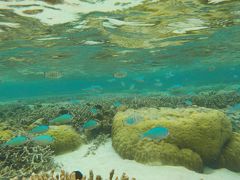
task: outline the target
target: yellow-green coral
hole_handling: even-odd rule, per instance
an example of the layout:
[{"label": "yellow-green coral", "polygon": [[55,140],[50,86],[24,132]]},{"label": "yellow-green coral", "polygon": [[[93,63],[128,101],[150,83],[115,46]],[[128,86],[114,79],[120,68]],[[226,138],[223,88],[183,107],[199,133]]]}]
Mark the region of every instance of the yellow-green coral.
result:
[{"label": "yellow-green coral", "polygon": [[12,131],[10,130],[1,130],[0,133],[0,140],[3,141],[7,141],[13,137],[14,135]]},{"label": "yellow-green coral", "polygon": [[51,146],[56,154],[60,154],[66,152],[66,151],[70,151],[75,149],[81,145],[83,141],[79,134],[70,126],[64,125],[60,125],[62,126],[50,126],[50,128],[48,132],[45,134],[50,135],[54,138],[54,142]]},{"label": "yellow-green coral", "polygon": [[147,164],[156,165],[162,164],[167,165],[174,165],[185,166],[186,168],[200,172],[202,172],[203,165],[201,157],[196,153],[189,149],[180,149],[175,145],[162,141],[158,143],[153,141],[144,140],[139,142],[139,136],[138,138],[137,133],[133,133],[129,134],[129,139],[124,136],[122,138],[122,134],[127,134],[127,129],[119,132],[113,136],[113,146],[118,153],[124,158],[133,159],[139,162]]},{"label": "yellow-green coral", "polygon": [[223,167],[231,170],[234,171],[240,172],[240,134],[238,133],[233,133],[231,140],[229,142],[224,149],[222,155],[220,156],[219,163],[219,167]]},{"label": "yellow-green coral", "polygon": [[[201,171],[202,163],[201,158],[205,164],[211,164],[219,157],[223,145],[231,136],[232,130],[230,121],[227,118],[222,112],[215,110],[204,108],[186,108],[188,109],[181,108],[177,109],[167,108],[153,109],[155,108],[143,108],[136,110],[130,109],[124,112],[118,112],[114,118],[112,133],[113,133],[113,146],[122,157],[130,159],[134,159],[140,162],[145,162],[156,160],[158,160],[165,164],[176,165],[182,165],[190,169],[193,169],[197,171]],[[168,137],[160,142],[153,142],[140,139],[141,134],[152,128],[157,126],[158,125],[168,128],[170,133]],[[132,125],[125,125],[123,120],[130,116],[134,116],[134,114],[142,117],[142,121]],[[196,159],[193,161],[190,159]]]}]

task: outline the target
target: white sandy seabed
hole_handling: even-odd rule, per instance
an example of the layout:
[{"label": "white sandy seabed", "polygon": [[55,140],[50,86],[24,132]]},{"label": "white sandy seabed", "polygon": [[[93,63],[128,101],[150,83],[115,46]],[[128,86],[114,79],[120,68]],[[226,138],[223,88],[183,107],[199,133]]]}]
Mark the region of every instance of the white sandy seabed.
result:
[{"label": "white sandy seabed", "polygon": [[92,169],[95,175],[101,175],[104,179],[108,179],[110,171],[115,168],[115,176],[121,176],[124,171],[130,178],[134,177],[138,180],[240,180],[240,173],[235,173],[226,169],[217,169],[219,170],[206,169],[204,174],[197,173],[189,170],[183,167],[167,166],[154,166],[144,165],[132,160],[124,160],[113,150],[110,139],[107,143],[99,147],[96,152],[96,155],[91,155],[84,157],[87,150],[90,145],[85,145],[81,146],[78,150],[65,154],[61,155],[55,157],[55,161],[63,165],[63,169],[69,172],[76,170],[80,170],[84,174],[88,174],[90,169]]}]

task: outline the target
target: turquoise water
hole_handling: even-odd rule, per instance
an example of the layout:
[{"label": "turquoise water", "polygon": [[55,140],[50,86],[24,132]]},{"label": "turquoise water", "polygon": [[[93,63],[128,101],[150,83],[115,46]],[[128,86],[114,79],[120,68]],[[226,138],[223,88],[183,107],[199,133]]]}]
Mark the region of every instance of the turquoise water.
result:
[{"label": "turquoise water", "polygon": [[[133,160],[145,164],[149,164],[151,160],[150,152],[157,153],[156,149],[146,149],[153,144],[159,145],[159,156],[168,158],[163,160],[163,164],[184,167],[191,170],[190,174],[195,171],[201,174],[195,178],[202,178],[202,173],[211,180],[204,168],[218,169],[223,168],[229,169],[223,174],[234,180],[239,178],[240,160],[234,157],[237,161],[232,164],[221,164],[220,158],[226,147],[230,146],[233,140],[239,148],[240,117],[239,113],[240,93],[240,2],[236,0],[228,1],[176,0],[134,1],[119,2],[115,0],[90,1],[70,0],[53,4],[42,1],[4,1],[0,2],[0,142],[0,152],[15,152],[23,155],[22,149],[36,150],[48,163],[42,165],[38,158],[33,169],[27,167],[31,165],[27,159],[35,155],[31,154],[13,164],[17,161],[11,156],[0,155],[0,179],[18,176],[19,172],[26,176],[55,168],[60,154],[71,156],[64,151],[71,152],[82,146],[93,143],[93,147],[89,147],[87,154],[95,155],[95,151],[109,140],[115,150],[122,158]],[[174,133],[180,131],[188,132],[189,129],[181,129],[181,122],[176,130],[164,120],[172,122],[179,120],[185,125],[196,117],[190,113],[195,114],[201,121],[196,123],[198,127],[186,127],[200,132],[196,138],[200,142],[205,138],[223,143],[219,147],[211,146],[219,150],[214,160],[207,159],[201,148],[195,147],[196,143]],[[161,127],[163,132],[152,131],[148,138],[151,143],[140,138],[142,142],[135,144],[137,150],[141,149],[137,145],[141,145],[146,152],[137,152],[136,156],[131,154],[134,150],[130,149],[122,152],[120,148],[128,145],[120,144],[122,139],[118,137],[123,128],[130,128],[123,132],[134,133],[128,135],[131,140],[148,132],[156,127]],[[70,134],[67,144],[56,145],[59,139],[65,139],[64,133]],[[124,123],[124,119],[133,119],[140,116],[142,121]],[[175,153],[175,146],[180,149],[187,149],[190,151]],[[54,126],[50,121],[60,117],[58,124]],[[131,168],[127,172],[131,176],[137,176]],[[186,156],[191,154],[193,161],[188,163]],[[176,158],[174,163],[170,162],[173,155],[168,152],[173,152]],[[153,173],[151,167],[146,167],[146,173]],[[36,137],[28,132],[37,129]],[[72,171],[65,163],[63,167],[68,171]],[[13,138],[18,136],[22,138],[21,142]],[[156,180],[150,177],[146,175],[145,179]],[[149,162],[146,159],[145,153],[149,155]],[[208,125],[203,124],[210,117]],[[216,120],[216,126],[212,123],[212,119]],[[219,118],[227,121],[219,123]],[[215,131],[214,127],[220,127],[219,131]],[[210,136],[202,138],[202,133]],[[226,162],[233,157],[225,157]],[[165,153],[166,147],[172,149]],[[158,109],[140,109],[144,107]],[[236,150],[236,154],[240,156],[240,152]],[[180,136],[183,142],[177,140]],[[75,162],[70,162],[76,168]],[[97,167],[93,162],[92,168]],[[186,176],[189,172],[184,170]],[[11,146],[6,145],[8,141]],[[195,164],[195,160],[200,162]],[[46,135],[41,133],[50,133]]]},{"label": "turquoise water", "polygon": [[[84,89],[92,88],[92,86],[100,86],[103,93],[139,92],[152,92],[166,91],[175,85],[196,87],[201,86],[221,84],[237,84],[239,80],[239,44],[240,40],[239,33],[239,17],[238,2],[220,3],[215,5],[211,4],[205,4],[194,0],[192,4],[188,1],[171,1],[169,5],[160,1],[155,3],[162,8],[166,7],[162,15],[157,15],[157,10],[153,8],[154,2],[145,3],[146,9],[141,6],[114,12],[91,12],[87,14],[79,14],[78,20],[61,25],[49,26],[42,24],[37,20],[16,15],[15,21],[8,10],[2,9],[0,20],[5,23],[16,23],[22,28],[11,28],[4,24],[0,25],[1,29],[1,49],[0,53],[1,61],[0,67],[1,73],[1,80],[0,99],[17,98],[50,95],[58,95],[71,93],[84,93]],[[115,78],[114,73],[123,72],[127,75],[122,78]],[[33,28],[29,30],[31,23]]]},{"label": "turquoise water", "polygon": [[[49,48],[35,48],[31,41],[30,42],[21,40],[17,41],[21,45],[12,49],[5,48],[1,53],[2,60],[1,67],[1,72],[2,76],[0,93],[2,101],[9,98],[18,98],[48,95],[59,95],[71,93],[90,93],[94,95],[99,92],[94,90],[95,85],[101,93],[121,93],[121,92],[134,93],[153,92],[166,91],[173,86],[192,87],[196,88],[202,86],[222,84],[226,85],[238,84],[240,75],[239,66],[240,36],[239,38],[240,26],[237,25],[218,29],[210,35],[201,36],[199,35],[187,35],[183,37],[169,38],[171,42],[181,39],[186,39],[189,41],[179,46],[173,46],[162,48],[141,49],[137,48],[132,49],[113,46],[107,43],[96,45],[80,45],[76,46],[72,45],[67,46],[61,45]],[[50,56],[51,52],[70,55],[61,59],[53,60]],[[44,77],[43,72],[58,71],[61,77]],[[27,59],[26,62],[12,62],[7,60],[12,57]],[[115,78],[113,73],[123,72],[127,74],[124,78]],[[15,39],[7,43],[16,44]],[[191,93],[192,89],[185,93]],[[115,57],[110,53],[118,55]],[[27,55],[26,52],[32,52]],[[127,53],[122,54],[125,50]]]}]

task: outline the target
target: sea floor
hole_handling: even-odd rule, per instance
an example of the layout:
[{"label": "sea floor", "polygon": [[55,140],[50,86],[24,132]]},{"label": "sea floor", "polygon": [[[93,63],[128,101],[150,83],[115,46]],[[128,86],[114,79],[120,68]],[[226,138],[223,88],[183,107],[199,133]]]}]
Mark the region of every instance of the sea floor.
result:
[{"label": "sea floor", "polygon": [[108,140],[105,144],[101,146],[96,150],[95,155],[91,155],[84,157],[89,148],[91,144],[81,146],[80,148],[72,152],[61,155],[56,156],[55,159],[56,162],[62,164],[62,168],[69,172],[79,170],[84,174],[88,174],[88,172],[92,169],[95,175],[102,175],[103,179],[108,179],[110,171],[113,169],[115,170],[115,175],[120,177],[124,171],[130,178],[134,177],[138,180],[201,180],[240,180],[240,173],[237,173],[224,169],[213,170],[206,167],[203,174],[202,174],[191,171],[183,167],[169,166],[153,166],[141,164],[133,160],[125,160],[120,157],[114,150],[111,143],[111,140]]}]

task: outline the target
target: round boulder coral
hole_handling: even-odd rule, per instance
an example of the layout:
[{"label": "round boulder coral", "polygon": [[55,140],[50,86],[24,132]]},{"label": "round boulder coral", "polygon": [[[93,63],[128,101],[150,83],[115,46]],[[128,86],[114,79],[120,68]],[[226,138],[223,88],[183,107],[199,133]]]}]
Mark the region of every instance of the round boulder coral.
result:
[{"label": "round boulder coral", "polygon": [[[124,112],[118,112],[114,118],[112,132],[113,146],[118,153],[123,157],[129,159],[134,159],[140,162],[149,163],[154,161],[158,161],[164,164],[173,165],[181,165],[200,172],[202,171],[202,163],[206,164],[210,164],[216,161],[220,154],[223,146],[229,139],[231,136],[232,131],[230,122],[222,112],[215,110],[204,108],[178,108],[180,109],[164,108],[157,109],[151,108],[143,108],[136,110],[130,109]],[[169,133],[166,137],[156,137],[162,134],[157,133],[148,137],[144,138],[144,136],[149,130],[160,126],[168,129]],[[128,121],[129,118],[133,118],[134,120]]]},{"label": "round boulder coral", "polygon": [[51,145],[52,148],[56,154],[60,154],[65,152],[74,150],[75,149],[81,145],[83,141],[79,134],[70,126],[64,125],[60,125],[62,126],[50,126],[49,130],[45,134],[52,136],[54,138],[54,142]]},{"label": "round boulder coral", "polygon": [[223,152],[220,157],[219,160],[219,167],[223,167],[229,169],[233,171],[240,172],[240,134],[238,133],[233,133],[232,137],[229,142],[230,143],[227,143],[225,148],[224,148]]}]

